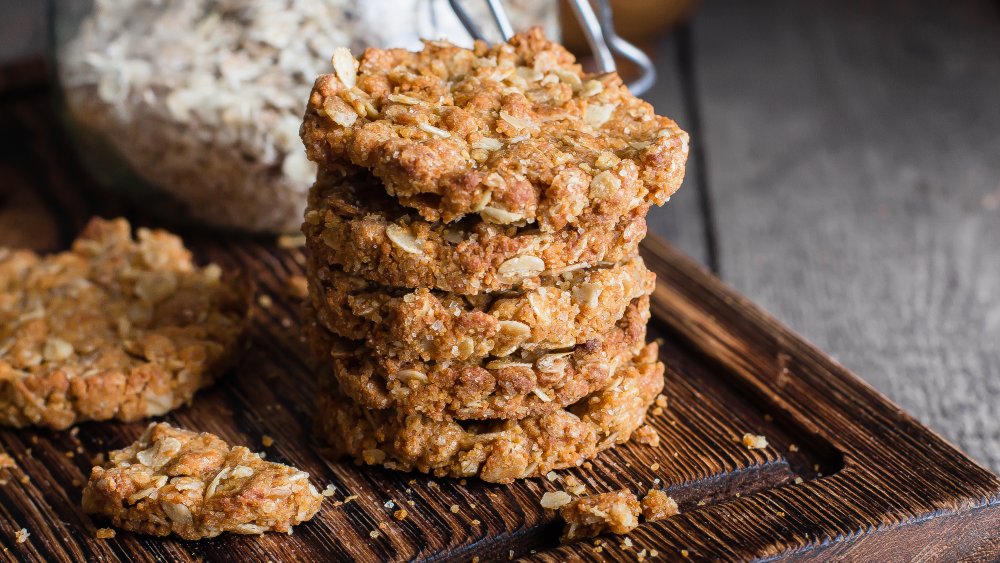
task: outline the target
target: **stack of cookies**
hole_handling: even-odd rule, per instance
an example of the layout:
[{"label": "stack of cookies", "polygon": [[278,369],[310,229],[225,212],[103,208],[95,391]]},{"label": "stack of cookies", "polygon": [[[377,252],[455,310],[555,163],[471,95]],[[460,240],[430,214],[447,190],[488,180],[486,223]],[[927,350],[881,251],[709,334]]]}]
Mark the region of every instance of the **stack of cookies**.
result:
[{"label": "stack of cookies", "polygon": [[307,339],[319,361],[318,434],[339,454],[396,469],[505,482],[576,465],[631,437],[664,383],[655,345],[644,342],[654,278],[637,254],[649,206],[663,204],[682,182],[688,138],[671,120],[655,115],[651,106],[631,95],[616,74],[587,75],[565,49],[532,30],[493,47],[478,42],[472,50],[430,41],[421,52],[369,49],[358,63],[346,49],[333,54],[334,72],[316,80],[301,131],[310,158],[320,166],[303,225],[310,257]]}]

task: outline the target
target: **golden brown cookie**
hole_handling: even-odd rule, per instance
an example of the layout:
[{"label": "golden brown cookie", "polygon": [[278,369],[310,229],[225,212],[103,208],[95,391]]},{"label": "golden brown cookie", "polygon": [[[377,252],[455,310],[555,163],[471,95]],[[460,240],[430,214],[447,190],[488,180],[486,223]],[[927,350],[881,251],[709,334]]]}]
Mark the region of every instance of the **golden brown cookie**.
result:
[{"label": "golden brown cookie", "polygon": [[344,394],[364,407],[376,409],[396,408],[406,413],[419,413],[433,419],[505,419],[539,415],[561,408],[606,385],[620,366],[627,363],[644,343],[649,312],[648,296],[634,299],[621,319],[600,337],[564,350],[540,350],[515,354],[505,357],[459,362],[422,362],[375,355],[364,345],[337,337],[312,320],[312,310],[307,310],[306,337],[320,366],[330,371]]},{"label": "golden brown cookie", "polygon": [[309,158],[325,168],[349,162],[372,171],[384,184],[387,191],[426,220],[452,222],[470,214],[499,225],[536,224],[542,232],[554,232],[569,226],[613,225],[634,208],[664,203],[683,180],[689,137],[670,119],[656,115],[651,105],[633,96],[616,73],[587,75],[563,47],[547,40],[537,28],[490,47],[480,41],[470,50],[444,42],[427,41],[422,51],[368,49],[358,62],[344,50],[333,57],[335,72],[316,79],[301,131]]},{"label": "golden brown cookie", "polygon": [[0,423],[17,427],[32,425],[63,429],[83,420],[133,420],[163,414],[189,401],[199,389],[212,383],[237,357],[249,312],[249,288],[235,288],[220,279],[221,271],[216,265],[199,268],[176,235],[140,228],[134,241],[127,221],[93,219],[69,251],[42,258],[32,252],[0,249]]},{"label": "golden brown cookie", "polygon": [[538,286],[542,278],[603,263],[613,264],[633,256],[646,232],[645,214],[649,205],[638,206],[616,223],[600,228],[568,228],[552,233],[473,220],[449,224],[430,222],[417,218],[384,193],[377,179],[356,169],[322,171],[310,193],[303,230],[314,264],[340,265],[345,271],[382,285],[411,288],[426,288],[462,294],[475,294]]},{"label": "golden brown cookie", "polygon": [[321,385],[316,412],[316,431],[320,439],[331,446],[333,454],[353,457],[366,463],[404,471],[415,470],[440,476],[467,477],[477,476],[488,482],[509,483],[516,479],[540,476],[552,470],[577,466],[608,448],[627,441],[635,429],[642,425],[647,408],[663,387],[663,364],[657,361],[657,344],[649,344],[618,370],[609,385],[567,407],[543,415],[516,420],[458,421],[435,421],[425,416],[393,410],[369,410],[346,398],[328,373],[320,373]]},{"label": "golden brown cookie", "polygon": [[114,526],[134,532],[160,536],[175,534],[187,540],[215,537],[221,533],[260,534],[270,531],[292,533],[292,526],[311,519],[319,509],[323,497],[309,481],[309,474],[289,466],[264,460],[243,446],[232,447],[214,434],[192,432],[172,427],[165,423],[151,424],[140,440],[125,448],[111,452],[105,465],[93,468],[83,492],[82,504],[85,512],[109,517]]},{"label": "golden brown cookie", "polygon": [[522,291],[468,296],[426,290],[394,290],[345,273],[337,266],[310,266],[310,300],[322,325],[339,336],[364,342],[377,355],[405,360],[444,361],[508,356],[516,352],[568,348],[600,337],[614,327],[632,300],[652,293],[656,276],[645,267],[640,257],[636,256],[624,262],[610,266],[576,270],[542,280],[542,286]]}]

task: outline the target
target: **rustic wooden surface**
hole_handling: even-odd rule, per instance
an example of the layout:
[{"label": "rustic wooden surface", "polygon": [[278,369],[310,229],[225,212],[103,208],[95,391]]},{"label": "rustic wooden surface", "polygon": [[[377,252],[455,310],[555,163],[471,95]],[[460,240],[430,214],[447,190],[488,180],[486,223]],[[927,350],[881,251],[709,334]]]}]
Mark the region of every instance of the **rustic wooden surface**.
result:
[{"label": "rustic wooden surface", "polygon": [[[1000,558],[1000,479],[968,459],[846,371],[657,238],[647,241],[644,256],[659,276],[652,333],[665,338],[666,392],[671,402],[665,413],[651,419],[663,439],[659,448],[628,444],[598,457],[590,469],[558,472],[580,476],[594,493],[627,487],[637,492],[662,486],[679,501],[683,515],[637,529],[627,547],[617,538],[557,546],[558,525],[538,504],[543,492],[561,487],[542,478],[506,487],[402,474],[326,459],[307,431],[313,383],[298,333],[299,303],[287,295],[288,277],[303,273],[301,252],[276,248],[272,241],[189,231],[183,233],[200,258],[252,276],[274,304],[256,311],[251,347],[240,366],[189,406],[165,418],[184,427],[217,433],[231,442],[265,450],[270,458],[308,470],[320,489],[332,483],[338,490],[313,521],[299,527],[293,536],[227,536],[196,543],[119,533],[113,540],[94,539],[100,519],[92,520],[79,509],[80,490],[94,454],[126,445],[140,434],[145,424],[87,423],[77,433],[0,429],[0,448],[14,456],[18,466],[0,473],[0,546],[4,558],[13,561],[143,560],[147,561],[300,560],[493,560],[519,556],[541,560],[634,559],[643,548],[663,559],[765,559],[777,556],[820,560],[829,558],[950,560],[959,556]],[[143,224],[157,224],[127,203],[95,191],[56,125],[43,88],[22,88],[0,100],[0,172],[0,244],[21,244],[45,250],[62,249],[91,214],[126,215]],[[738,442],[744,432],[763,433],[771,443],[765,450],[748,450]],[[405,506],[411,514],[403,523],[392,518],[387,500]],[[22,526],[32,533],[26,543],[15,543],[14,534]],[[276,439],[270,448],[259,445],[264,434]],[[338,506],[350,494],[358,499]]]},{"label": "rustic wooden surface", "polygon": [[[686,182],[669,213],[686,216],[704,212],[690,190],[707,190],[717,273],[980,461],[1000,471],[1000,134],[1000,5],[995,1],[763,1],[716,0],[704,2],[688,31],[666,41],[668,52],[680,44],[691,72],[681,75],[683,91],[691,93],[697,122],[681,114],[706,165],[700,182]],[[688,240],[688,230],[700,235],[702,227],[664,220],[653,224],[655,232],[686,231],[672,240],[709,265],[710,256]],[[657,64],[668,65],[671,58],[660,56]]]}]

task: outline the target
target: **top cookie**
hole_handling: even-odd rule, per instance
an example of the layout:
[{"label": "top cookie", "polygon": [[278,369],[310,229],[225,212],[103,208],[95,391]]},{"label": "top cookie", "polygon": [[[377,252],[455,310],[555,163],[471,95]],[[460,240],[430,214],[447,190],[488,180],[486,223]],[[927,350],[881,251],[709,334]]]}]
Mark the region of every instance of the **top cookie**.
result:
[{"label": "top cookie", "polygon": [[301,132],[309,158],[323,166],[334,167],[349,163],[369,169],[382,180],[388,192],[429,220],[450,222],[474,212],[493,224],[534,224],[547,233],[572,225],[611,224],[642,203],[662,205],[683,181],[689,138],[672,120],[655,114],[651,105],[632,95],[617,74],[587,75],[563,47],[546,39],[539,29],[533,29],[492,47],[478,41],[471,51],[445,42],[426,42],[423,51],[367,49],[359,63],[344,49],[333,56],[334,74],[320,76],[313,87]]}]

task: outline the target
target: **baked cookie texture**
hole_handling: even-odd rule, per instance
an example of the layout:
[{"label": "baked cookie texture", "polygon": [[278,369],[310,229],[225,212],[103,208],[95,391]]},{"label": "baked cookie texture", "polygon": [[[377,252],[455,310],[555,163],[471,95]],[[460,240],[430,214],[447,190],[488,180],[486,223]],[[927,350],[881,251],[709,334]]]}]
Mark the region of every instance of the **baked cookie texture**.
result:
[{"label": "baked cookie texture", "polygon": [[306,337],[320,363],[337,382],[341,392],[364,407],[376,409],[395,408],[403,412],[417,413],[432,419],[515,419],[543,414],[566,406],[608,385],[621,366],[629,363],[644,343],[649,315],[648,297],[641,297],[633,302],[619,321],[602,336],[566,350],[539,351],[500,358],[460,362],[399,361],[379,355],[352,341],[337,337],[315,322],[307,322]]},{"label": "baked cookie texture", "polygon": [[303,228],[308,249],[317,264],[337,264],[346,271],[382,285],[413,288],[429,288],[461,294],[476,294],[539,286],[542,277],[599,264],[620,262],[636,254],[639,242],[645,237],[647,205],[639,206],[603,228],[570,228],[548,233],[533,229],[473,220],[451,224],[422,220],[386,194],[377,179],[369,174],[349,169],[321,169],[316,183],[311,190]]},{"label": "baked cookie texture", "polygon": [[323,167],[347,162],[369,170],[385,184],[386,191],[427,220],[453,222],[471,214],[498,225],[535,224],[543,232],[554,232],[569,226],[605,226],[638,207],[663,204],[683,181],[689,138],[671,119],[656,115],[651,105],[633,96],[617,74],[585,74],[566,49],[548,40],[538,28],[514,35],[509,42],[492,46],[479,42],[470,50],[445,42],[427,41],[422,51],[367,49],[358,62],[343,51],[333,58],[335,72],[318,77],[312,90],[301,131],[309,158]]},{"label": "baked cookie texture", "polygon": [[656,276],[645,267],[640,257],[636,256],[612,266],[573,270],[543,279],[538,287],[509,292],[470,296],[429,290],[395,290],[346,273],[336,266],[311,265],[310,301],[323,327],[344,338],[363,341],[376,355],[401,360],[463,361],[491,356],[501,358],[525,351],[567,349],[604,336],[626,313],[626,309],[635,299],[652,294]]},{"label": "baked cookie texture", "polygon": [[329,374],[320,372],[321,389],[318,399],[315,431],[332,449],[334,454],[351,456],[368,464],[406,471],[415,470],[439,476],[478,477],[487,482],[510,483],[517,479],[542,476],[552,470],[577,466],[614,445],[624,443],[644,421],[647,407],[663,388],[663,364],[657,361],[657,345],[651,342],[626,364],[619,367],[609,385],[571,405],[539,416],[481,421],[433,420],[423,415],[392,409],[380,410],[366,409],[345,397]]},{"label": "baked cookie texture", "polygon": [[138,533],[162,536],[173,534],[187,540],[210,538],[225,532],[244,534],[261,534],[271,531],[291,534],[293,526],[311,519],[319,510],[323,497],[309,481],[309,474],[283,464],[268,462],[242,446],[230,446],[218,436],[175,428],[165,423],[153,423],[135,443],[123,449],[110,452],[107,464],[93,468],[83,492],[82,503],[85,512],[107,516],[116,527]]},{"label": "baked cookie texture", "polygon": [[610,532],[621,535],[629,533],[639,525],[639,518],[642,508],[634,493],[628,490],[621,490],[606,493],[581,497],[572,501],[560,508],[560,514],[566,523],[561,540],[566,541],[595,536]]},{"label": "baked cookie texture", "polygon": [[492,47],[477,42],[472,50],[430,40],[420,52],[368,49],[358,62],[346,49],[333,55],[334,73],[317,78],[299,133],[319,174],[310,194],[302,228],[307,252],[306,334],[321,385],[315,416],[316,433],[338,455],[389,468],[504,483],[578,465],[633,435],[664,383],[656,345],[644,345],[655,278],[638,255],[649,207],[665,203],[683,181],[688,135],[629,92],[616,74],[586,75],[566,50],[532,30]]},{"label": "baked cookie texture", "polygon": [[225,282],[217,265],[198,267],[179,238],[163,231],[138,228],[134,240],[128,221],[93,219],[68,251],[45,257],[29,251],[0,249],[0,424],[64,429],[84,420],[133,420],[165,414],[191,400],[197,390],[210,384],[236,360],[248,320],[251,289]]}]

